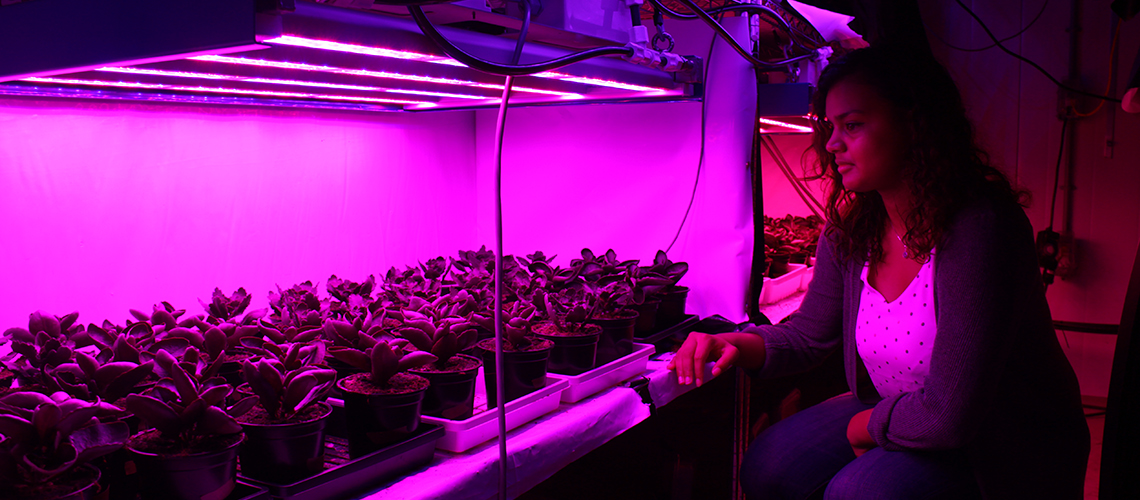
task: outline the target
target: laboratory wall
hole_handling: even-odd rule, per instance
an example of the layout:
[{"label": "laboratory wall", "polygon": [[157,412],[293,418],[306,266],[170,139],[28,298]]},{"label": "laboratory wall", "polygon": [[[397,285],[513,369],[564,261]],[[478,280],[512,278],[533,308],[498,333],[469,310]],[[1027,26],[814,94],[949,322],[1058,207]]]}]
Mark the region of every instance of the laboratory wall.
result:
[{"label": "laboratory wall", "polygon": [[23,100],[0,98],[0,327],[26,325],[29,312],[40,309],[60,315],[79,310],[82,322],[124,321],[130,307],[148,312],[160,300],[197,312],[216,286],[228,294],[242,286],[253,295],[253,307],[266,307],[268,291],[308,280],[323,286],[330,274],[354,280],[438,255],[452,255],[475,244],[473,112],[445,112],[420,115],[161,105],[120,102]]}]

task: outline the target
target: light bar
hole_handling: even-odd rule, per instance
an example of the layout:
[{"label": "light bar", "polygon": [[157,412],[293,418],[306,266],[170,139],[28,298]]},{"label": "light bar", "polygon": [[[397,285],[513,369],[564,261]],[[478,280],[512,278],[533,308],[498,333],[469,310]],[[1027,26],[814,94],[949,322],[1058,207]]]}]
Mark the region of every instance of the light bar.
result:
[{"label": "light bar", "polygon": [[[767,118],[759,118],[759,122],[763,124],[782,127],[794,130],[798,132],[809,133],[813,132],[812,128]],[[767,131],[761,129],[762,133]]]},{"label": "light bar", "polygon": [[210,87],[195,87],[133,82],[117,82],[94,80],[68,79],[35,77],[21,80],[30,82],[93,86],[160,90],[217,93],[277,97],[365,102],[398,105],[415,105],[421,107],[432,107],[436,106],[434,102],[401,100],[352,96],[269,91]]},{"label": "light bar", "polygon": [[[425,62],[463,67],[467,66],[449,57],[363,46],[330,41],[312,39],[287,35],[263,41],[268,44],[280,44],[300,47],[344,52]],[[669,89],[640,86],[587,77],[580,77],[549,71],[535,74],[531,76],[627,90],[665,94]]]},{"label": "light bar", "polygon": [[585,84],[590,85],[607,87],[640,92],[661,93],[669,92],[665,89],[628,84],[601,79],[585,77],[581,77],[554,72],[543,72],[532,75],[538,77]]},{"label": "light bar", "polygon": [[287,35],[263,41],[262,43],[286,45],[367,55],[408,60],[429,61],[441,58],[439,56],[389,49],[364,46],[324,40],[317,40]]},{"label": "light bar", "polygon": [[194,78],[237,81],[251,83],[256,83],[331,88],[335,89],[369,91],[431,96],[483,100],[492,98],[484,96],[427,91],[376,87],[308,81],[245,77],[233,75],[223,75],[215,74],[127,67],[107,67],[95,69],[96,71],[187,78]]},{"label": "light bar", "polygon": [[[499,90],[503,90],[503,85],[447,78],[412,75],[383,71],[377,71],[358,69],[350,69],[308,64],[224,56],[208,55],[188,58],[192,60],[235,64],[298,70],[325,72],[339,74],[440,84]],[[552,95],[567,99],[581,99],[583,95],[575,93],[515,86],[512,90],[520,92]]]}]

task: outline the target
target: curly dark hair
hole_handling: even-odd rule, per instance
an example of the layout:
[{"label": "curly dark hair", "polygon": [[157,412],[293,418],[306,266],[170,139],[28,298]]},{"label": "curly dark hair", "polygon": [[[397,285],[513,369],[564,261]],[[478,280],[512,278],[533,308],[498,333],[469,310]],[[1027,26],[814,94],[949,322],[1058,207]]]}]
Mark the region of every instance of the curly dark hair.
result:
[{"label": "curly dark hair", "polygon": [[989,156],[976,142],[974,128],[967,116],[959,90],[947,70],[933,58],[916,56],[913,52],[885,47],[872,47],[853,51],[829,64],[819,78],[818,89],[813,98],[813,143],[810,151],[815,151],[817,172],[808,179],[825,179],[828,191],[825,213],[828,223],[828,236],[837,242],[838,255],[844,260],[868,258],[872,262],[881,262],[884,256],[881,238],[889,221],[882,199],[877,192],[857,193],[844,189],[834,155],[825,149],[833,127],[826,119],[826,98],[831,88],[845,78],[856,77],[901,110],[909,113],[914,139],[905,159],[902,174],[916,201],[912,209],[905,215],[906,232],[902,237],[910,251],[924,263],[959,208],[969,200],[979,197],[1009,201],[1026,206],[1029,194],[1013,186],[1008,177],[991,164]]}]

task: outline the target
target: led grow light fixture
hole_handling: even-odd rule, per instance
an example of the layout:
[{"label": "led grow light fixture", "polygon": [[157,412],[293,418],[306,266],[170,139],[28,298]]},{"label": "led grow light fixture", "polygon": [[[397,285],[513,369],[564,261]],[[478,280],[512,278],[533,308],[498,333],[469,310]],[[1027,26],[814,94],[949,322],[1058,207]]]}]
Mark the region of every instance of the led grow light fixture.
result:
[{"label": "led grow light fixture", "polygon": [[[270,45],[277,44],[374,56],[418,61],[462,67],[467,66],[451,58],[444,56],[428,55],[411,52],[306,38],[289,35],[284,35],[279,37],[266,40],[262,42]],[[549,71],[530,75],[537,77],[585,84],[589,85],[644,92],[649,92],[655,95],[665,95],[670,89],[640,86],[596,78],[582,77]]]},{"label": "led grow light fixture", "polygon": [[[377,71],[358,69],[350,69],[310,64],[214,55],[189,57],[188,59],[201,61],[297,70],[311,71],[389,79],[460,86],[498,90],[503,90],[503,85],[447,78],[413,75],[383,71]],[[557,96],[566,99],[580,99],[586,96],[575,93],[533,88],[514,86],[513,91]]]},{"label": "led grow light fixture", "polygon": [[[766,118],[759,118],[759,123],[766,125],[782,127],[796,132],[805,133],[811,133],[813,132],[812,128],[806,126],[798,125],[778,120]],[[775,131],[760,128],[760,133],[769,133]],[[810,120],[809,116],[802,117]]]},{"label": "led grow light fixture", "polygon": [[42,77],[34,77],[21,80],[30,82],[41,83],[139,89],[193,92],[201,92],[276,97],[329,100],[374,103],[397,105],[413,105],[419,107],[433,107],[437,105],[432,102],[388,99],[352,96],[270,91],[212,87],[197,87],[135,82],[117,82],[97,80],[73,79]]},{"label": "led grow light fixture", "polygon": [[493,98],[485,96],[416,90],[320,82],[252,77],[191,72],[127,67],[107,67],[98,69],[95,71],[185,78],[191,78],[238,81],[240,82],[317,87],[337,89],[394,93],[467,99],[484,100]]}]

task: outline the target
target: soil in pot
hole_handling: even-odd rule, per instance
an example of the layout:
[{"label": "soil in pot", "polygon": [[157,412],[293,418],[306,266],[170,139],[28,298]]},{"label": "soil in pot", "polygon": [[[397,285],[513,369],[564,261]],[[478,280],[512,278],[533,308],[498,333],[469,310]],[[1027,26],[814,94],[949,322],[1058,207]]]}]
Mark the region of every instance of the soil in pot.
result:
[{"label": "soil in pot", "polygon": [[[157,430],[151,429],[132,436],[127,445],[133,456],[134,466],[140,482],[140,491],[143,498],[154,498],[184,500],[199,500],[203,498],[224,498],[236,487],[237,459],[238,447],[245,438],[242,433],[219,436],[212,436],[201,439],[188,448],[184,448],[161,437]],[[132,464],[126,464],[129,470]]]},{"label": "soil in pot", "polygon": [[570,375],[577,375],[589,370],[595,366],[598,341],[602,332],[602,327],[592,324],[586,324],[581,332],[569,332],[561,330],[555,323],[540,323],[533,328],[535,334],[541,338],[554,342],[547,365],[548,372]]},{"label": "soil in pot", "polygon": [[[547,370],[547,362],[554,345],[552,341],[530,336],[531,344],[523,349],[517,350],[504,343],[503,357],[504,361],[504,395],[508,402],[545,387]],[[495,339],[486,339],[477,343],[484,366],[484,378],[489,409],[497,406],[497,390],[495,371]]]},{"label": "soil in pot", "polygon": [[75,468],[67,474],[58,477],[49,482],[33,486],[21,484],[7,484],[0,486],[0,498],[15,500],[93,500],[99,491],[100,470],[91,465],[85,465]]},{"label": "soil in pot", "polygon": [[597,350],[597,365],[600,366],[622,357],[631,353],[633,349],[633,341],[638,313],[632,310],[620,310],[606,316],[591,318],[590,322],[599,325],[602,329]]},{"label": "soil in pot", "polygon": [[638,305],[636,309],[638,316],[635,325],[635,337],[647,337],[658,331],[656,326],[658,311],[661,303],[660,299],[647,299],[642,304]]},{"label": "soil in pot", "polygon": [[399,373],[392,377],[387,388],[383,388],[369,382],[369,373],[358,373],[338,381],[337,385],[343,392],[350,457],[356,458],[375,451],[406,438],[419,427],[422,403],[429,384],[428,379],[408,373]]},{"label": "soil in pot", "polygon": [[788,265],[790,261],[790,254],[780,252],[776,252],[768,255],[769,262],[768,273],[768,277],[774,279],[787,273],[789,269]]},{"label": "soil in pot", "polygon": [[682,286],[673,286],[666,291],[661,297],[661,302],[658,307],[657,314],[655,320],[655,330],[660,331],[673,326],[681,322],[685,317],[685,309],[689,288]]},{"label": "soil in pot", "polygon": [[324,467],[325,427],[333,409],[327,403],[319,402],[310,405],[283,421],[274,421],[259,405],[238,419],[247,437],[239,449],[242,476],[277,484],[290,484],[322,471]]},{"label": "soil in pot", "polygon": [[473,416],[476,379],[482,362],[476,357],[460,354],[452,357],[442,368],[432,363],[409,371],[427,379],[430,383],[422,404],[422,414],[453,420],[464,420]]}]

